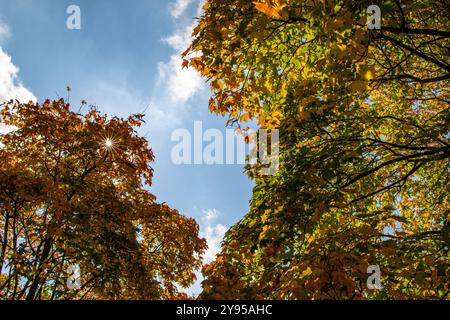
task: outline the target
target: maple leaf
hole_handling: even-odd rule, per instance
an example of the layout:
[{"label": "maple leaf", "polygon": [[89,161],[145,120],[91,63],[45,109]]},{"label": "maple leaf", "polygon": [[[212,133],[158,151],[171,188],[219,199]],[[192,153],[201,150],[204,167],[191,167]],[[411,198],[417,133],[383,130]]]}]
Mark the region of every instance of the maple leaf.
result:
[{"label": "maple leaf", "polygon": [[[150,165],[153,160],[153,154],[146,139],[137,136],[136,129],[144,122],[142,113],[124,119],[116,118],[109,119],[93,107],[84,115],[73,112],[64,100],[52,101],[46,100],[43,104],[12,102],[4,104],[0,116],[0,124],[9,123],[17,129],[0,137],[0,222],[2,233],[0,256],[0,296],[5,299],[168,299],[182,297],[174,285],[189,286],[195,279],[194,271],[201,266],[201,256],[206,247],[205,241],[198,236],[198,224],[192,219],[186,218],[164,204],[158,204],[148,189],[152,182],[153,171]],[[79,289],[73,291],[67,286],[68,268],[78,265],[82,276]]]},{"label": "maple leaf", "polygon": [[[257,119],[258,129],[280,129],[280,169],[272,176],[262,176],[260,163],[249,163],[245,168],[249,177],[255,180],[250,210],[240,222],[230,229],[222,245],[221,259],[205,272],[203,298],[240,299],[366,299],[406,299],[410,298],[439,299],[446,297],[450,275],[441,272],[450,268],[450,258],[442,253],[442,247],[448,244],[449,199],[447,190],[449,151],[448,99],[450,83],[448,60],[448,10],[442,1],[427,0],[419,5],[412,1],[406,8],[392,7],[383,14],[383,32],[366,29],[367,7],[360,1],[297,1],[277,0],[252,2],[256,9],[249,12],[249,3],[243,0],[206,0],[205,12],[194,31],[190,52],[199,58],[196,69],[208,80],[213,90],[208,106],[212,113],[230,118],[226,124],[244,127],[250,118]],[[367,267],[374,264],[383,265],[383,293],[365,291],[355,279],[365,279]],[[401,16],[411,28],[396,27]],[[421,268],[418,281],[412,281],[416,268]],[[301,277],[304,270],[310,270],[311,274]],[[236,249],[236,241],[242,245]]]},{"label": "maple leaf", "polygon": [[279,11],[273,7],[267,4],[259,2],[253,2],[257,10],[267,15],[268,17],[273,18],[278,18],[278,19],[282,17]]}]

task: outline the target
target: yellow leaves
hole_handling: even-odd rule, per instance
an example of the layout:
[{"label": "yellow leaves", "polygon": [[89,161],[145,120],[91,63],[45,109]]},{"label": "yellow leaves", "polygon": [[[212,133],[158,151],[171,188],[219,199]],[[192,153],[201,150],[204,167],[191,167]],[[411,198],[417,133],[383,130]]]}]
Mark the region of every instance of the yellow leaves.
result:
[{"label": "yellow leaves", "polygon": [[286,96],[288,93],[287,86],[287,82],[285,81],[283,81],[281,88],[281,92],[280,92],[283,97],[287,97]]},{"label": "yellow leaves", "polygon": [[[258,117],[260,128],[275,128],[281,124],[287,138],[279,144],[285,154],[280,175],[267,179],[267,190],[256,190],[254,197],[255,202],[264,201],[276,214],[253,208],[245,227],[231,232],[229,238],[238,241],[226,246],[226,250],[233,251],[237,243],[253,247],[260,245],[254,252],[237,255],[222,262],[238,266],[238,262],[250,261],[251,268],[238,271],[243,275],[264,270],[273,253],[267,242],[277,243],[277,258],[291,265],[301,260],[303,264],[295,273],[295,278],[304,271],[305,278],[309,275],[308,264],[319,280],[316,287],[307,288],[306,282],[313,283],[312,277],[300,282],[304,291],[311,290],[311,296],[321,297],[327,281],[320,274],[322,266],[315,265],[317,255],[324,258],[324,264],[334,267],[345,258],[344,264],[348,273],[333,273],[337,286],[344,284],[347,289],[353,287],[347,283],[358,277],[357,273],[366,271],[365,264],[356,272],[354,267],[372,260],[371,255],[380,255],[380,263],[394,275],[398,269],[397,265],[416,261],[415,247],[424,252],[433,247],[432,237],[422,238],[416,237],[423,231],[441,229],[432,218],[439,215],[441,221],[447,214],[425,195],[430,187],[432,196],[439,189],[426,182],[438,171],[425,175],[421,169],[417,174],[419,179],[408,179],[405,184],[379,193],[392,195],[386,198],[370,195],[401,178],[409,171],[409,162],[404,169],[394,163],[349,185],[347,183],[385,162],[394,160],[400,154],[412,154],[419,151],[392,147],[387,144],[405,145],[412,141],[414,146],[428,147],[427,138],[406,123],[413,119],[423,123],[446,105],[423,101],[414,103],[414,95],[422,95],[416,87],[402,84],[408,79],[393,80],[391,85],[375,86],[377,78],[386,73],[390,61],[403,64],[394,70],[399,75],[407,72],[425,75],[428,69],[420,59],[407,58],[408,63],[401,63],[403,55],[389,43],[369,36],[377,32],[367,30],[365,12],[360,26],[354,22],[362,16],[356,12],[346,12],[350,9],[344,2],[316,1],[304,1],[300,4],[289,0],[289,13],[298,18],[306,18],[314,23],[300,23],[280,29],[268,38],[271,29],[278,24],[270,19],[285,19],[283,11],[274,0],[257,0],[253,3],[234,2],[229,4],[219,0],[208,0],[212,4],[225,4],[211,7],[194,43],[194,53],[201,54],[205,64],[213,69],[208,79],[219,79],[223,87],[215,94],[211,108],[242,122]],[[397,239],[410,237],[412,246],[405,244],[411,253],[385,245],[381,233],[387,233]],[[387,204],[397,203],[396,190],[399,198],[417,198],[417,203],[409,203],[402,207],[376,212]],[[273,294],[267,288],[272,281],[263,271],[261,277],[254,280],[267,290],[258,294]],[[291,216],[305,212],[308,218],[306,225]],[[397,33],[396,38],[413,44],[414,39]],[[388,218],[393,212],[408,219],[407,223],[398,218]],[[253,10],[252,14],[242,16],[242,8]],[[229,29],[230,38],[224,41],[227,34],[223,28]],[[437,241],[448,233],[433,236]],[[393,115],[401,120],[383,119]],[[401,211],[413,212],[408,215]],[[245,280],[249,288],[253,286]]]},{"label": "yellow leaves", "polygon": [[280,111],[276,111],[274,112],[273,112],[271,116],[273,117],[271,118],[278,119],[280,120],[282,117],[282,113]]},{"label": "yellow leaves", "polygon": [[372,65],[372,67],[370,67],[366,70],[365,70],[363,74],[363,78],[368,81],[374,80],[376,76],[375,73],[375,69]]},{"label": "yellow leaves", "polygon": [[268,239],[271,232],[271,227],[268,225],[264,225],[261,232],[259,236],[259,241],[261,241],[265,239]]},{"label": "yellow leaves", "polygon": [[354,80],[349,86],[348,90],[352,93],[356,93],[363,92],[370,89],[370,81],[373,81],[376,77],[376,71],[374,66],[369,66],[371,67],[365,67],[361,68],[362,70],[361,72],[360,70],[361,79]]},{"label": "yellow leaves", "polygon": [[264,214],[261,217],[261,221],[264,225],[268,220],[269,216],[271,212],[271,210],[265,210]]},{"label": "yellow leaves", "polygon": [[316,239],[316,235],[314,234],[306,233],[305,236],[305,243],[309,244],[313,243]]},{"label": "yellow leaves", "polygon": [[299,279],[302,279],[309,276],[313,273],[310,267],[306,267],[308,268],[302,272],[299,277]]},{"label": "yellow leaves", "polygon": [[283,117],[282,113],[278,111],[276,111],[271,114],[263,118],[264,127],[267,129],[275,129],[279,128],[281,121]]}]

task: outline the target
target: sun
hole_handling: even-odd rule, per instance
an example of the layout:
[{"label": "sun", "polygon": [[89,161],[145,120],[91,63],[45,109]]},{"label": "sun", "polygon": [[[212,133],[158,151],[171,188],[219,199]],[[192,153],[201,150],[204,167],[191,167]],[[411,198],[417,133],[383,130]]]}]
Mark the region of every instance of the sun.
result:
[{"label": "sun", "polygon": [[100,149],[107,153],[108,154],[114,154],[117,149],[118,149],[118,145],[117,141],[113,135],[106,135],[100,138],[100,140],[99,145],[100,143]]},{"label": "sun", "polygon": [[106,138],[104,142],[104,145],[106,149],[111,150],[114,146],[114,141],[112,139],[108,138]]}]

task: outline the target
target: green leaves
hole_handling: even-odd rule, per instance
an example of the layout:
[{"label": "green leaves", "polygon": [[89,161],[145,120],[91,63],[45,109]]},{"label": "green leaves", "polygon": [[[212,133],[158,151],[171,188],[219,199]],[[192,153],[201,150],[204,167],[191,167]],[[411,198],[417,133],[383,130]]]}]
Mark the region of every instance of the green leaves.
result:
[{"label": "green leaves", "polygon": [[[211,111],[229,117],[229,122],[241,126],[252,117],[258,120],[259,128],[280,128],[280,170],[274,177],[260,177],[258,166],[247,166],[249,176],[256,180],[250,211],[242,221],[231,229],[222,249],[222,258],[206,271],[205,296],[234,299],[243,297],[338,299],[376,297],[397,299],[443,297],[442,287],[450,283],[448,272],[435,277],[437,265],[431,264],[422,280],[413,284],[403,280],[414,273],[414,267],[429,257],[449,267],[450,257],[441,251],[442,242],[448,243],[446,228],[440,237],[436,231],[443,228],[441,217],[450,205],[447,191],[449,151],[448,101],[450,82],[448,59],[448,37],[439,37],[450,22],[441,1],[405,1],[400,9],[393,1],[383,5],[383,31],[366,29],[367,7],[362,1],[260,1],[252,4],[243,0],[210,0],[196,30],[190,52],[200,59],[199,66],[193,65],[210,82],[214,92],[209,105]],[[384,290],[381,296],[368,292],[360,283],[369,264],[378,264],[385,276]],[[246,244],[242,250],[229,246],[235,240]],[[301,275],[309,267],[312,272],[306,278]]]}]

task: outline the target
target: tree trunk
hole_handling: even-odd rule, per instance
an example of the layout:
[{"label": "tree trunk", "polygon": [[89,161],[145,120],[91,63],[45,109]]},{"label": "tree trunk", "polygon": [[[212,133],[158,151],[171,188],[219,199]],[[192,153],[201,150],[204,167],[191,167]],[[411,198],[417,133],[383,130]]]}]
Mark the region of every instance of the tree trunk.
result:
[{"label": "tree trunk", "polygon": [[42,254],[37,271],[29,290],[27,295],[26,300],[35,300],[37,291],[41,280],[41,274],[44,270],[43,266],[45,261],[48,257],[52,246],[52,242],[50,238],[47,238],[45,241],[43,250]]}]

